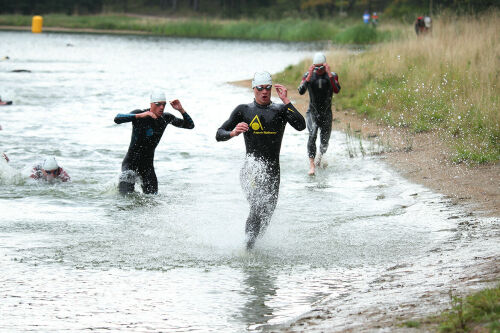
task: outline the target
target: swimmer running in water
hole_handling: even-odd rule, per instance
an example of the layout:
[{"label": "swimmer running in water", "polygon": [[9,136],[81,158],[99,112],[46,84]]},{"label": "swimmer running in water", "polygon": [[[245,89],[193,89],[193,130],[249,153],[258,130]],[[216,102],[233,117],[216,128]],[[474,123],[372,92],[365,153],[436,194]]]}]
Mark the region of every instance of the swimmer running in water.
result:
[{"label": "swimmer running in water", "polygon": [[134,191],[135,184],[137,176],[142,178],[142,189],[145,194],[157,194],[158,190],[158,183],[153,163],[155,150],[168,124],[171,124],[176,127],[190,129],[194,128],[194,124],[191,118],[183,108],[179,100],[175,99],[169,103],[173,108],[181,113],[183,119],[178,118],[168,112],[164,113],[164,109],[166,105],[166,100],[164,92],[153,92],[150,97],[150,109],[139,110],[135,110],[128,114],[119,114],[114,118],[115,123],[119,124],[127,122],[132,122],[132,136],[128,151],[122,163],[122,171],[119,181],[119,191],[123,194],[127,194]]},{"label": "swimmer running in water", "polygon": [[287,96],[287,89],[279,84],[274,85],[278,95],[284,104],[275,104],[271,102],[272,77],[268,72],[257,72],[254,77],[252,84],[255,100],[251,103],[237,106],[229,117],[218,130],[216,136],[216,141],[226,141],[243,133],[246,149],[246,159],[240,174],[241,184],[250,205],[250,211],[246,223],[247,249],[253,248],[257,237],[261,234],[267,226],[271,218],[278,200],[280,177],[280,167],[279,158],[282,140],[286,124],[290,123],[296,130],[301,131],[306,127],[304,118],[292,104]]},{"label": "swimmer running in water", "polygon": [[[309,137],[307,146],[310,165],[309,175],[315,175],[315,166],[321,164],[322,156],[326,153],[331,133],[332,123],[332,111],[331,106],[333,93],[338,93],[341,89],[338,79],[338,75],[330,70],[328,63],[326,63],[326,57],[321,53],[315,53],[313,60],[313,65],[310,66],[308,72],[305,73],[298,88],[299,94],[303,95],[307,90],[309,93],[310,101],[308,110],[306,114],[307,127],[309,132]],[[315,163],[316,151],[316,142],[318,131],[320,131],[320,153]]]}]

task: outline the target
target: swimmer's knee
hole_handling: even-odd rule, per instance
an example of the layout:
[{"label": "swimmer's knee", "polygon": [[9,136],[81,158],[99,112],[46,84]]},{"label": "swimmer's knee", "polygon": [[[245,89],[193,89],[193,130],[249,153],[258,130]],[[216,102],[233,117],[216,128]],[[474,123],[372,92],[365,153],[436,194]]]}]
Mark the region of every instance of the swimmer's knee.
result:
[{"label": "swimmer's knee", "polygon": [[133,193],[134,191],[135,184],[134,183],[126,182],[119,182],[118,188],[120,193],[122,194],[126,194]]},{"label": "swimmer's knee", "polygon": [[135,183],[136,179],[136,172],[132,170],[126,170],[121,173],[119,178],[119,182],[128,183]]}]

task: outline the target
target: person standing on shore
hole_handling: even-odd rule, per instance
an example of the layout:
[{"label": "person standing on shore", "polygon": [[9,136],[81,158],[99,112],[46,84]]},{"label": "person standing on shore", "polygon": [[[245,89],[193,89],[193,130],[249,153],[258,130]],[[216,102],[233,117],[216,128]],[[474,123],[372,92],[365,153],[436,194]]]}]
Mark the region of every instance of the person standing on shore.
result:
[{"label": "person standing on shore", "polygon": [[302,131],[306,127],[304,118],[292,104],[287,96],[287,89],[279,84],[275,84],[276,91],[283,104],[275,104],[271,102],[272,84],[272,79],[270,74],[266,72],[256,72],[252,84],[255,99],[252,103],[238,105],[218,130],[216,136],[216,141],[226,141],[243,133],[246,149],[246,158],[240,173],[241,186],[245,193],[250,206],[250,211],[246,223],[245,231],[247,238],[246,245],[248,249],[252,249],[258,236],[262,234],[270,221],[278,200],[280,180],[280,165],[279,158],[283,135],[287,123],[297,130]]},{"label": "person standing on shore", "polygon": [[[313,59],[313,63],[304,75],[298,88],[299,94],[303,95],[307,90],[309,93],[310,101],[308,110],[306,114],[307,127],[309,132],[309,136],[307,148],[310,164],[309,175],[315,175],[315,167],[320,165],[322,157],[327,152],[332,126],[332,111],[331,106],[333,93],[338,93],[341,88],[339,83],[338,76],[335,72],[331,72],[325,56],[321,53],[316,53]],[[320,154],[315,162],[316,152],[316,142],[318,131],[320,131]]]},{"label": "person standing on shore", "polygon": [[186,112],[177,98],[169,103],[173,108],[181,113],[183,119],[180,119],[169,113],[164,113],[164,109],[166,105],[166,98],[163,92],[157,91],[150,94],[150,108],[142,110],[135,110],[128,114],[117,114],[113,122],[119,124],[127,122],[132,122],[132,136],[128,151],[122,163],[122,172],[119,179],[119,193],[126,194],[134,192],[136,178],[140,177],[142,180],[142,189],[145,194],[157,194],[158,190],[158,183],[153,163],[155,150],[168,124],[181,128],[190,129],[194,128],[194,124],[191,118]]},{"label": "person standing on shore", "polygon": [[370,13],[369,15],[368,11],[365,11],[363,15],[363,20],[364,24],[369,24],[370,22]]}]

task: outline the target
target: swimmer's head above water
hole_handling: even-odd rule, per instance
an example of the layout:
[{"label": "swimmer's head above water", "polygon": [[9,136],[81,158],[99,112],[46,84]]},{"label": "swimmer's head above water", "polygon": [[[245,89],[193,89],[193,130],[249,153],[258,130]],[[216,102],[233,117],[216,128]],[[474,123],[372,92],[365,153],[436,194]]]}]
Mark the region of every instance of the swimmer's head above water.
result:
[{"label": "swimmer's head above water", "polygon": [[54,157],[50,157],[46,159],[45,159],[42,165],[41,170],[43,174],[45,179],[50,180],[54,179],[58,176],[59,166],[55,158]]},{"label": "swimmer's head above water", "polygon": [[267,72],[256,72],[252,81],[252,87],[254,91],[255,100],[258,104],[265,105],[269,104],[271,101],[272,84],[272,79],[271,75]]},{"label": "swimmer's head above water", "polygon": [[150,98],[150,111],[154,113],[157,117],[161,117],[163,114],[165,108],[166,102],[166,98],[164,92],[159,90],[156,90],[151,93]]}]

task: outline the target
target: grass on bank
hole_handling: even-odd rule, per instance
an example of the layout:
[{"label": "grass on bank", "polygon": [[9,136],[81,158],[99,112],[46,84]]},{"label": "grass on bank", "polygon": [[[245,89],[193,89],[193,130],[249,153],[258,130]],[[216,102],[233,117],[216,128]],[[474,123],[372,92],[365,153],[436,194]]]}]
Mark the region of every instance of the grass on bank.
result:
[{"label": "grass on bank", "polygon": [[[139,31],[157,35],[183,37],[218,38],[293,41],[306,41],[331,40],[336,43],[349,44],[363,44],[380,42],[396,38],[400,35],[396,28],[386,29],[382,26],[378,30],[364,25],[359,25],[357,20],[349,19],[314,20],[286,19],[274,21],[262,20],[223,20],[194,18],[184,19],[178,19],[143,17],[119,15],[98,15],[72,16],[56,14],[43,15],[45,27],[82,28],[94,29]],[[0,25],[21,26],[30,26],[32,17],[20,15],[0,15]]]},{"label": "grass on bank", "polygon": [[[367,117],[380,120],[391,126],[407,127],[416,132],[438,131],[449,145],[454,148],[453,161],[458,162],[486,163],[500,160],[500,12],[494,11],[479,17],[441,17],[434,20],[432,35],[417,38],[410,28],[400,40],[376,45],[367,51],[357,54],[345,51],[332,51],[328,56],[328,61],[339,74],[342,90],[335,100],[338,108],[352,108]],[[278,78],[296,86],[310,63],[303,62],[298,65],[287,68]]]},{"label": "grass on bank", "polygon": [[459,297],[455,296],[450,293],[451,304],[451,308],[437,316],[422,321],[406,321],[403,326],[411,328],[419,328],[422,326],[435,326],[439,332],[448,333],[469,332],[473,330],[479,332],[500,332],[500,283],[495,288],[489,288],[465,297]]}]

